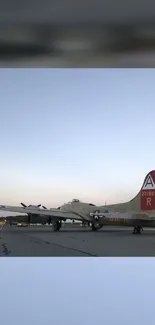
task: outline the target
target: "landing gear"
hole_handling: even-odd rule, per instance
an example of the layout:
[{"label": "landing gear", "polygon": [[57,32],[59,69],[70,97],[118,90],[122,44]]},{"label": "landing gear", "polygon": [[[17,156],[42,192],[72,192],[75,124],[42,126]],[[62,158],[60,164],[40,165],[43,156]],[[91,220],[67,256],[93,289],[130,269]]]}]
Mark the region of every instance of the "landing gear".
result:
[{"label": "landing gear", "polygon": [[92,221],[91,229],[92,231],[96,231],[102,228],[102,225],[100,225],[100,220],[98,216],[96,219],[96,216],[93,222]]},{"label": "landing gear", "polygon": [[62,225],[61,221],[56,221],[52,223],[52,230],[55,232],[59,231]]},{"label": "landing gear", "polygon": [[92,224],[91,229],[93,231],[97,231],[99,229],[97,224]]},{"label": "landing gear", "polygon": [[86,221],[82,221],[82,225],[84,228],[87,224]]},{"label": "landing gear", "polygon": [[102,228],[104,226],[99,224],[99,223],[92,223],[91,229],[92,231],[96,231]]},{"label": "landing gear", "polygon": [[135,226],[133,232],[133,234],[142,234],[143,228],[140,226]]},{"label": "landing gear", "polygon": [[91,229],[92,231],[96,231],[102,228],[102,225],[100,223],[100,218],[97,214],[96,216],[95,213],[100,213],[100,211],[98,210],[96,211],[94,211],[93,221],[92,222]]}]

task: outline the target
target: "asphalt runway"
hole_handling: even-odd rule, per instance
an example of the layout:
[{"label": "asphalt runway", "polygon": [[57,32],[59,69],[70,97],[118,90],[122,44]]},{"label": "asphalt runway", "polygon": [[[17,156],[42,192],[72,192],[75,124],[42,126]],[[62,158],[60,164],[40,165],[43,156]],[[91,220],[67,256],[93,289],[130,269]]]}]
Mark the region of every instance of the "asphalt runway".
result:
[{"label": "asphalt runway", "polygon": [[96,256],[100,257],[116,256],[155,256],[155,230],[151,229],[145,229],[142,235],[133,236],[131,228],[121,228],[107,227],[95,233],[86,228],[63,228],[57,233],[52,232],[51,227],[41,226],[36,226],[25,228],[19,228],[12,226],[5,225],[0,232],[0,256],[33,256],[42,257],[40,256],[67,257],[80,257],[85,256],[92,257]]},{"label": "asphalt runway", "polygon": [[56,57],[48,55],[42,55],[31,57],[25,57],[13,60],[9,59],[5,60],[1,59],[0,62],[0,68],[21,68],[21,67],[25,68],[29,67],[30,68],[155,68],[155,50],[149,51],[145,51],[133,52],[129,53],[115,54],[108,54],[100,53],[93,55],[91,52],[87,55],[72,55],[56,56]]}]

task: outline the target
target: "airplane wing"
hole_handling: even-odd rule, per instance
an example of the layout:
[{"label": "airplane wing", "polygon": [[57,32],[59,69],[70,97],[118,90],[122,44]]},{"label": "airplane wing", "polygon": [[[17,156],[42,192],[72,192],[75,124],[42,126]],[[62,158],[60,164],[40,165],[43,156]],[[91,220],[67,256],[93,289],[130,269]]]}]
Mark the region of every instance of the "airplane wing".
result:
[{"label": "airplane wing", "polygon": [[42,210],[39,208],[33,208],[14,206],[0,205],[0,211],[7,211],[19,213],[28,214],[35,214],[47,216],[56,217],[63,219],[65,218],[67,219],[83,220],[84,220],[84,216],[80,215],[80,214],[73,212],[69,212],[56,209],[50,209]]}]

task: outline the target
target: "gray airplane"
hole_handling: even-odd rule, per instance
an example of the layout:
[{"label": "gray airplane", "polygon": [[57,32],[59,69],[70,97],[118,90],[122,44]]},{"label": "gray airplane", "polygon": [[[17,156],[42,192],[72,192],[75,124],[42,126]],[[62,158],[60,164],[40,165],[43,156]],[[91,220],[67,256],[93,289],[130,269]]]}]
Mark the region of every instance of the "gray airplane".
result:
[{"label": "gray airplane", "polygon": [[11,206],[1,205],[0,210],[4,211],[8,211],[31,214],[39,216],[43,218],[48,218],[49,223],[52,223],[52,227],[53,231],[59,231],[62,225],[62,221],[66,221],[68,219],[72,220],[76,220],[84,222],[90,226],[92,231],[96,231],[101,228],[105,225],[120,225],[129,226],[133,227],[133,234],[141,234],[143,227],[155,227],[155,170],[150,171],[144,179],[143,185],[137,196],[128,202],[124,203],[114,204],[110,205],[96,206],[90,203],[85,203],[75,199],[75,200],[63,205],[57,209],[55,208],[48,209],[44,206],[44,210],[39,207],[29,206],[30,207],[23,206],[25,207]]}]

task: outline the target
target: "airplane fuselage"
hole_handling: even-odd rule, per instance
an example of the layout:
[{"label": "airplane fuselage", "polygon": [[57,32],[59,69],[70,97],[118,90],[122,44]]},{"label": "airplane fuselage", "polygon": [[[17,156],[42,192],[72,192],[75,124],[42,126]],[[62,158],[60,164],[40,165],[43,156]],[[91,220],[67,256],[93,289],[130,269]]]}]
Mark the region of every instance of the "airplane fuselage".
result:
[{"label": "airplane fuselage", "polygon": [[140,227],[155,227],[155,221],[154,219],[150,220],[140,219],[136,220],[138,219],[127,218],[113,217],[108,218],[104,217],[106,218],[100,218],[100,225],[105,226],[122,226],[129,227],[133,227],[137,224],[142,226]]}]

